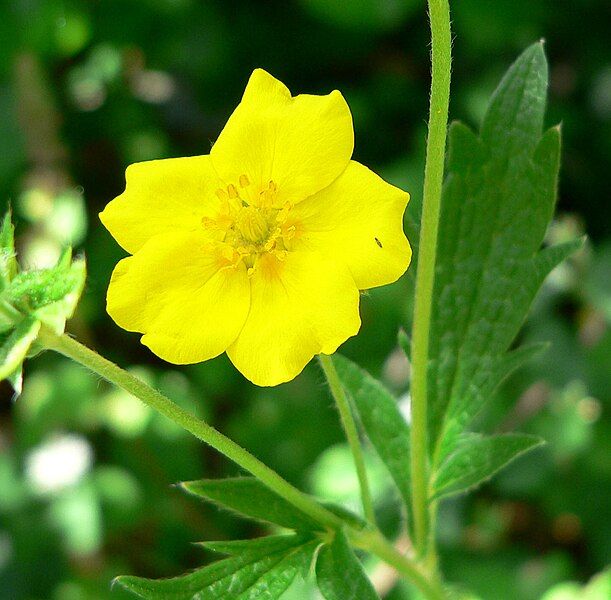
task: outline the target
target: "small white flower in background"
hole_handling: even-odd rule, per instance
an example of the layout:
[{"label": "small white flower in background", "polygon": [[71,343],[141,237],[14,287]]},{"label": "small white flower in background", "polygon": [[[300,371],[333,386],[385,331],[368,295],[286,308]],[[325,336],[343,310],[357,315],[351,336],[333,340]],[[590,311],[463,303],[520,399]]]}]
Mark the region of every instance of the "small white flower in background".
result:
[{"label": "small white flower in background", "polygon": [[27,457],[25,469],[28,482],[37,493],[46,494],[58,492],[79,482],[90,469],[93,462],[93,451],[87,440],[81,436],[73,434],[62,434],[54,437],[35,448]]}]

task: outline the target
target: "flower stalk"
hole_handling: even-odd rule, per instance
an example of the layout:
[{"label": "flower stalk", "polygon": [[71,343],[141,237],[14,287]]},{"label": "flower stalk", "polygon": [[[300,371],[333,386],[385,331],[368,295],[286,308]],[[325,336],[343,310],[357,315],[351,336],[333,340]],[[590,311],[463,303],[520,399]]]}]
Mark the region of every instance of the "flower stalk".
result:
[{"label": "flower stalk", "polygon": [[[414,525],[414,542],[418,555],[434,557],[435,551],[430,529],[431,525],[428,514],[429,459],[427,433],[427,374],[429,355],[429,341],[437,244],[445,155],[451,71],[451,38],[449,4],[448,0],[428,0],[428,5],[432,39],[432,77],[423,197],[423,208],[416,279],[414,314],[412,337],[411,435],[412,506]],[[429,558],[429,562],[434,564],[436,560]]]},{"label": "flower stalk", "polygon": [[328,355],[320,354],[318,358],[326,377],[333,397],[336,403],[342,425],[352,453],[359,482],[364,515],[369,523],[375,524],[375,513],[363,454],[358,432],[351,407],[344,388],[339,377],[332,358]]},{"label": "flower stalk", "polygon": [[110,382],[125,390],[228,458],[260,480],[265,485],[323,526],[333,529],[343,526],[343,521],[333,513],[290,484],[253,455],[210,425],[200,420],[165,396],[136,377],[67,335],[57,336],[46,329],[39,338],[47,348],[55,351],[81,364]]},{"label": "flower stalk", "polygon": [[331,531],[344,528],[352,544],[375,555],[392,566],[423,593],[426,598],[432,600],[443,600],[444,594],[438,583],[428,578],[414,561],[394,548],[375,527],[357,528],[348,523],[289,483],[246,450],[214,428],[178,406],[171,400],[139,379],[66,334],[58,335],[46,328],[41,331],[39,340],[46,348],[57,352],[84,366],[94,373],[130,393],[155,410],[221,453],[254,476],[281,497]]}]

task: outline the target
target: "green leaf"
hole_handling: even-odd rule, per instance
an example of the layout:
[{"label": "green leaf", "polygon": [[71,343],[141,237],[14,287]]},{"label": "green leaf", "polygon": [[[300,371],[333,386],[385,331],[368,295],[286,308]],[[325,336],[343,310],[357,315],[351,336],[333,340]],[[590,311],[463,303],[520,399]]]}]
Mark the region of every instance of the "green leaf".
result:
[{"label": "green leaf", "polygon": [[475,434],[468,434],[461,438],[454,451],[441,466],[434,481],[433,498],[441,498],[465,492],[478,486],[490,478],[508,464],[526,452],[543,444],[543,440],[537,437],[523,434],[508,434],[485,437]]},{"label": "green leaf", "polygon": [[12,217],[10,209],[5,215],[0,230],[0,291],[6,288],[17,273],[18,266],[16,258],[14,239],[14,227],[12,223]]},{"label": "green leaf", "polygon": [[[249,541],[216,543],[219,548],[230,545],[240,552],[183,576],[169,579],[154,580],[130,576],[119,577],[114,581],[124,588],[147,600],[215,600],[221,598],[228,600],[274,600],[280,597],[290,585],[297,574],[307,572],[320,541],[312,538],[299,535],[288,535],[284,536],[273,536]],[[215,543],[209,543],[208,547],[213,547]]]},{"label": "green leaf", "polygon": [[320,503],[331,512],[340,518],[351,527],[358,529],[362,529],[367,527],[368,523],[364,518],[341,505],[336,503],[322,500]]},{"label": "green leaf", "polygon": [[15,377],[17,371],[17,376],[22,363],[32,343],[36,338],[41,326],[40,322],[31,317],[27,317],[17,324],[15,328],[10,334],[3,336],[3,341],[0,347],[0,380],[8,378],[14,386],[17,382]]},{"label": "green leaf", "polygon": [[447,173],[442,200],[430,339],[429,396],[429,438],[434,454],[434,469],[453,450],[459,438],[494,393],[502,379],[534,353],[536,349],[519,349],[508,355],[507,351],[524,321],[532,301],[548,273],[582,244],[581,240],[542,250],[541,245],[554,208],[560,152],[560,131],[557,126],[542,134],[547,84],[547,66],[542,44],[538,43],[528,48],[507,72],[491,100],[479,136],[459,122],[450,127]]},{"label": "green leaf", "polygon": [[273,492],[254,477],[201,480],[181,483],[180,487],[190,493],[244,516],[255,520],[278,525],[289,529],[304,530],[320,530],[321,526],[315,521]]},{"label": "green leaf", "polygon": [[391,475],[406,505],[410,507],[410,462],[409,427],[398,407],[396,399],[380,382],[347,358],[336,354],[333,359],[339,376],[345,389],[352,399],[357,409],[363,427],[370,441]]},{"label": "green leaf", "polygon": [[402,329],[400,329],[398,335],[398,342],[405,355],[408,360],[411,360],[411,340],[408,334]]},{"label": "green leaf", "polygon": [[316,565],[316,573],[318,586],[326,600],[379,600],[379,597],[369,579],[365,573],[361,564],[350,547],[343,532],[338,531],[333,542],[323,547],[319,554]]},{"label": "green leaf", "polygon": [[440,462],[444,460],[450,452],[454,449],[457,442],[458,436],[462,435],[469,421],[479,410],[492,395],[497,387],[513,372],[528,361],[539,355],[550,346],[546,343],[538,343],[520,347],[516,349],[498,357],[482,368],[482,373],[477,385],[472,386],[467,392],[462,404],[457,405],[461,410],[455,413],[451,410],[455,407],[453,405],[448,412],[444,439],[441,441],[439,454]]}]

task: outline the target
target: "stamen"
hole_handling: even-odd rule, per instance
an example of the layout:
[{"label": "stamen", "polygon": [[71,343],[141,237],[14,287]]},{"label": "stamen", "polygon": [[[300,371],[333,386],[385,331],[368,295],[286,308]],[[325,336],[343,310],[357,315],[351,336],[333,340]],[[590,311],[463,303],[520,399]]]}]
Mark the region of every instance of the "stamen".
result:
[{"label": "stamen", "polygon": [[216,224],[214,220],[209,217],[204,216],[201,220],[201,223],[205,230],[206,229],[211,229],[215,228]]},{"label": "stamen", "polygon": [[221,251],[222,256],[229,262],[233,262],[235,258],[236,253],[234,249],[228,246],[224,246]]},{"label": "stamen", "polygon": [[289,241],[297,235],[296,226],[291,224],[289,215],[293,205],[286,201],[281,208],[276,204],[278,185],[271,179],[263,189],[253,190],[248,197],[257,203],[248,203],[240,197],[241,190],[252,185],[247,174],[241,174],[236,182],[228,184],[225,188],[216,190],[216,195],[220,200],[217,213],[212,218],[207,216],[200,218],[203,228],[212,232],[216,241],[224,243],[218,255],[223,265],[234,268],[244,263],[250,278],[256,270],[258,260],[265,254],[272,254],[279,261],[285,261],[291,248]]},{"label": "stamen", "polygon": [[234,184],[229,184],[227,187],[227,191],[229,198],[234,199],[239,197],[238,194],[237,190]]}]

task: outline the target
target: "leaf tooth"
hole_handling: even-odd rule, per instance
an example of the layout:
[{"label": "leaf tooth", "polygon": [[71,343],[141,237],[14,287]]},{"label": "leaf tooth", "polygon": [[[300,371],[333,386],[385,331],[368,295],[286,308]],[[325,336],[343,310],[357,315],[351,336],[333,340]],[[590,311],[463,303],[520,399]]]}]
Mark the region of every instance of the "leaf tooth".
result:
[{"label": "leaf tooth", "polygon": [[[484,118],[481,129],[481,137],[496,154],[523,154],[530,151],[541,134],[545,109],[548,74],[548,69],[542,41],[529,46],[512,65],[493,94]],[[503,135],[504,131],[514,130],[516,135],[511,136]]]}]

